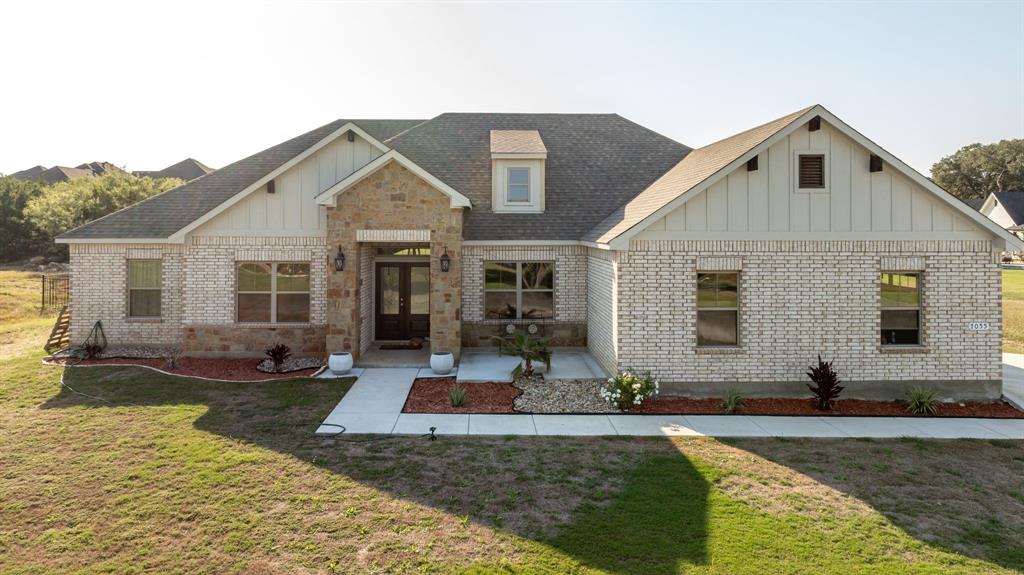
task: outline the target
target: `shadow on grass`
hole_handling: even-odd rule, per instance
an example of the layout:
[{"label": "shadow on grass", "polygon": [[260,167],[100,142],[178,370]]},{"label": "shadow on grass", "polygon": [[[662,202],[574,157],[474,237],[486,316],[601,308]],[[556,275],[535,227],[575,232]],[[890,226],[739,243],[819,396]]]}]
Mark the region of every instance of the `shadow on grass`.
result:
[{"label": "shadow on grass", "polygon": [[[604,451],[583,440],[565,439],[564,443],[534,438],[443,438],[428,445],[412,439],[351,443],[313,437],[314,431],[352,384],[352,380],[297,379],[258,383],[211,382],[163,375],[128,367],[66,369],[65,380],[77,393],[65,388],[42,404],[43,409],[204,405],[208,409],[192,423],[196,429],[284,453],[402,499],[408,500],[531,540],[555,553],[542,553],[541,562],[550,561],[552,573],[584,566],[614,573],[675,573],[681,564],[707,564],[709,484],[693,463],[667,440],[611,440]],[[580,504],[561,510],[572,522],[538,530],[535,525],[505,520],[501,513],[531,513],[515,509],[515,499],[504,501],[503,494],[531,490],[541,494],[531,502],[539,507],[566,505],[562,499]],[[438,484],[438,478],[462,478],[473,473],[470,502]],[[616,457],[617,452],[623,461],[589,477],[594,483],[580,487],[579,479],[587,475],[588,462]],[[607,498],[589,496],[605,487],[611,488]],[[575,484],[577,493],[565,493]]]},{"label": "shadow on grass", "polygon": [[723,440],[723,442],[755,456],[794,471],[822,485],[863,502],[915,539],[944,550],[996,564],[1009,569],[1024,571],[1024,450],[1024,442],[1009,440],[925,440],[914,438],[883,440],[861,439],[831,439],[812,442],[774,438]]}]

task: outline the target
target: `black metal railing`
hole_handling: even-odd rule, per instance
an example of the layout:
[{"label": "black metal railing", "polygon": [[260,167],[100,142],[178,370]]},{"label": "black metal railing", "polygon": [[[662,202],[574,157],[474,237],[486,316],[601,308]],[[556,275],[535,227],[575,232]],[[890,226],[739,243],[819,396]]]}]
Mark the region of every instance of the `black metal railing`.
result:
[{"label": "black metal railing", "polygon": [[62,307],[68,305],[69,301],[70,275],[65,273],[57,274],[45,274],[41,276],[41,313],[50,310],[60,309]]}]

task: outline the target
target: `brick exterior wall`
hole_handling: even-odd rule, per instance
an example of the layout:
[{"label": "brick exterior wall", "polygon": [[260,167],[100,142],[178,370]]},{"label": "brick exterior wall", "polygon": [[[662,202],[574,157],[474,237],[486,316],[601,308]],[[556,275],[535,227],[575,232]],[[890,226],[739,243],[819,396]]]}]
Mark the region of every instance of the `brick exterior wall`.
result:
[{"label": "brick exterior wall", "polygon": [[[396,162],[392,162],[336,197],[336,205],[327,207],[327,245],[334,251],[339,245],[348,258],[344,272],[329,272],[327,295],[327,348],[331,351],[349,351],[358,356],[368,342],[363,339],[367,330],[372,330],[372,322],[365,326],[364,312],[365,300],[363,292],[374,284],[369,278],[364,281],[367,271],[365,260],[371,252],[364,251],[357,239],[359,230],[429,230],[432,253],[430,260],[431,351],[451,351],[458,357],[461,347],[462,279],[462,208],[450,208],[450,198],[430,185]],[[447,247],[452,263],[448,272],[440,272],[439,257]],[[391,237],[384,233],[382,240]]]},{"label": "brick exterior wall", "polygon": [[[109,343],[116,345],[132,343],[164,347],[178,347],[181,341],[183,266],[183,245],[125,244],[70,244],[70,265],[71,281],[70,294],[72,311],[70,328],[72,343],[77,345],[85,340],[96,321],[101,321]],[[162,261],[161,319],[130,319],[127,315],[127,268],[129,259],[158,259]]]},{"label": "brick exterior wall", "polygon": [[618,252],[594,249],[590,249],[587,258],[587,338],[588,350],[605,372],[610,375],[618,371],[617,359],[618,355]]},{"label": "brick exterior wall", "polygon": [[[538,326],[538,335],[552,337],[552,344],[562,346],[586,346],[587,328],[587,249],[580,246],[493,246],[472,245],[464,247],[463,296],[463,345],[468,346],[492,346],[490,338],[495,335],[505,335],[505,325],[512,323],[523,328],[531,323]],[[549,261],[554,263],[555,270],[554,285],[554,320],[488,320],[484,318],[484,264],[491,261]]]},{"label": "brick exterior wall", "polygon": [[[637,241],[621,257],[619,299],[618,365],[649,369],[664,382],[721,382],[724,391],[730,382],[799,382],[818,353],[834,361],[841,378],[849,382],[891,380],[981,382],[1001,379],[1001,275],[989,241]],[[740,344],[738,349],[706,353],[696,348],[696,276],[699,264],[719,268],[725,265],[740,266]],[[893,266],[922,271],[922,348],[900,351],[880,347],[880,271],[894,271]],[[967,331],[971,321],[987,321],[991,331]]]}]

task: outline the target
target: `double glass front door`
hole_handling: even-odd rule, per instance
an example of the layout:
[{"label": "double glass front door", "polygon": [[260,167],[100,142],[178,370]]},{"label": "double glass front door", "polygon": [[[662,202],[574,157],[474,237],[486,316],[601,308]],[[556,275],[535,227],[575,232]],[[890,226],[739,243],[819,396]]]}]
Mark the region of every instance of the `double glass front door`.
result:
[{"label": "double glass front door", "polygon": [[404,340],[416,337],[428,337],[430,328],[429,297],[429,263],[377,262],[376,267],[376,340]]}]

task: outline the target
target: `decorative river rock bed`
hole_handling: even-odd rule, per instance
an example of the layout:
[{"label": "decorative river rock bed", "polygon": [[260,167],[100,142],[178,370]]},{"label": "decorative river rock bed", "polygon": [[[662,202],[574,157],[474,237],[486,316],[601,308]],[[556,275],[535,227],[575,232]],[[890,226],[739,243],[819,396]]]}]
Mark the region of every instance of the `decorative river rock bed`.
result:
[{"label": "decorative river rock bed", "polygon": [[[456,383],[453,378],[423,378],[415,381],[403,409],[406,413],[530,413],[538,414],[601,413],[622,413],[602,398],[599,393],[606,380],[598,379],[545,380],[540,375],[532,378],[521,378],[514,383],[466,383],[460,385],[466,390],[465,403],[454,408],[449,401],[449,390]],[[839,399],[831,411],[818,411],[811,399],[791,398],[748,398],[735,415],[853,416],[923,417],[908,413],[905,403],[897,401],[872,401],[852,399]],[[648,399],[630,413],[644,414],[725,415],[719,399],[662,396]],[[965,417],[1024,418],[1024,413],[1005,402],[963,402],[938,404],[938,413],[930,417]]]}]

